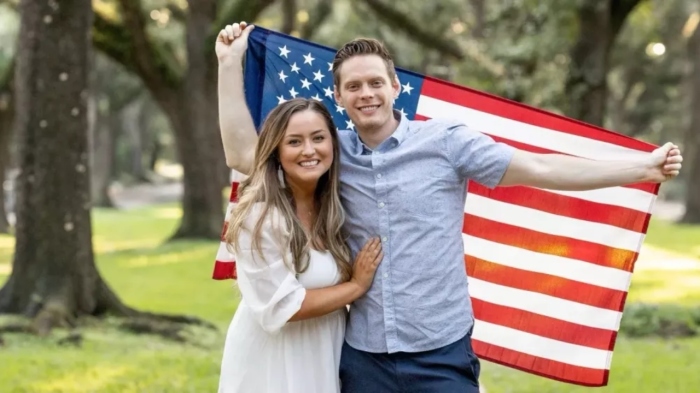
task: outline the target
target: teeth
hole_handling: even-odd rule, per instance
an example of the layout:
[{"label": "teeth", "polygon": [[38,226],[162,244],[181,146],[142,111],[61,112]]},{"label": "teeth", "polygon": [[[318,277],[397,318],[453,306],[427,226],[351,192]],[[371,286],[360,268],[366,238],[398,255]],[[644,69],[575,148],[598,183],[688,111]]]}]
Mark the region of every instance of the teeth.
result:
[{"label": "teeth", "polygon": [[361,111],[370,111],[374,110],[378,108],[378,106],[368,106],[370,107],[365,107],[361,108]]},{"label": "teeth", "polygon": [[315,161],[308,161],[300,163],[300,165],[305,167],[317,165],[319,161],[317,160],[313,160]]}]

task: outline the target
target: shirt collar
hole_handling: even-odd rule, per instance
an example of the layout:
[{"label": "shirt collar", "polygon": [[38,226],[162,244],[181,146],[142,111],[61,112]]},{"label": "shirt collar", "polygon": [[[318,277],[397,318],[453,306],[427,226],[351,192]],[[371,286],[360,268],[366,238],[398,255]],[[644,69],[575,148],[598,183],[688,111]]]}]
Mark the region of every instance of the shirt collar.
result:
[{"label": "shirt collar", "polygon": [[[401,112],[394,109],[393,112],[395,119],[399,120],[399,125],[389,138],[376,147],[374,150],[382,152],[389,150],[397,146],[403,142],[408,134],[409,124],[408,118]],[[373,151],[363,143],[356,131],[355,134],[355,152],[357,155],[368,154]]]}]

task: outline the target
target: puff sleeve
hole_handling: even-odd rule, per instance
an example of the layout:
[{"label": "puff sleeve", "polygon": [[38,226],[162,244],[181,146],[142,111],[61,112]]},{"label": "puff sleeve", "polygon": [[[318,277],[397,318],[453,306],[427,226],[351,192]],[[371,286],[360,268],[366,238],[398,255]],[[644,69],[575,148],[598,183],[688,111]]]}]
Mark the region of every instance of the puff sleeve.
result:
[{"label": "puff sleeve", "polygon": [[[236,254],[239,287],[243,300],[250,309],[256,320],[267,333],[277,333],[300,308],[305,297],[306,290],[296,278],[295,274],[283,259],[283,253],[287,253],[287,260],[291,262],[291,254],[289,249],[282,246],[280,235],[284,236],[288,233],[284,225],[284,219],[278,211],[271,208],[267,213],[260,230],[260,241],[261,255],[257,252],[253,246],[252,232],[262,211],[262,204],[258,203],[252,209],[244,224],[239,239],[239,250]],[[276,231],[272,228],[281,228]]]}]

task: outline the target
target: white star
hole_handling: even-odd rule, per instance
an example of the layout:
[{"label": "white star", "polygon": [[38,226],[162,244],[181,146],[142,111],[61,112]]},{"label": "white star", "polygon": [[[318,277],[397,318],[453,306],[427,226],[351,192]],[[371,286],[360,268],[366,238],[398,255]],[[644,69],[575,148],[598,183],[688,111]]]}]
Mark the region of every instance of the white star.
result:
[{"label": "white star", "polygon": [[280,52],[280,56],[282,56],[286,58],[288,58],[288,56],[287,55],[291,52],[287,49],[286,45],[282,47],[279,47]]},{"label": "white star", "polygon": [[282,97],[284,96],[277,96],[278,101],[278,105],[283,103],[287,101]]},{"label": "white star", "polygon": [[295,63],[293,63],[291,67],[291,71],[294,72],[299,73],[300,68],[296,65],[296,61]]},{"label": "white star", "polygon": [[410,86],[410,82],[408,82],[404,85],[402,85],[403,89],[403,93],[404,92],[408,95],[410,95],[411,92],[414,88]]},{"label": "white star", "polygon": [[325,89],[324,87],[324,93],[326,97],[332,97],[333,95],[333,91],[330,87],[326,87]]},{"label": "white star", "polygon": [[332,68],[333,64],[329,62],[328,64],[329,66],[328,71],[332,71]]},{"label": "white star", "polygon": [[299,93],[295,91],[296,90],[292,87],[293,88],[289,90],[290,95],[294,98],[296,98],[296,97]]},{"label": "white star", "polygon": [[402,108],[400,110],[399,108],[399,112],[404,116],[408,116],[407,115]]},{"label": "white star", "polygon": [[302,88],[307,88],[305,89],[310,90],[310,88],[311,82],[310,82],[305,78],[301,81],[302,83]]},{"label": "white star", "polygon": [[311,53],[307,53],[309,54],[303,56],[304,58],[304,64],[307,64],[312,65],[313,60],[315,60],[316,59],[311,56]]},{"label": "white star", "polygon": [[324,76],[319,69],[318,71],[314,73],[314,80],[317,81],[322,82],[322,79]]},{"label": "white star", "polygon": [[317,101],[322,102],[322,97],[321,99],[318,95],[318,93],[316,94],[311,98]]},{"label": "white star", "polygon": [[286,79],[288,76],[283,73],[285,72],[281,71],[280,71],[279,75],[278,73],[280,80],[281,80],[286,83]]},{"label": "white star", "polygon": [[336,110],[337,112],[342,113],[344,112],[344,108],[336,104]]},{"label": "white star", "polygon": [[352,121],[347,119],[346,124],[347,129],[354,129],[354,125]]}]

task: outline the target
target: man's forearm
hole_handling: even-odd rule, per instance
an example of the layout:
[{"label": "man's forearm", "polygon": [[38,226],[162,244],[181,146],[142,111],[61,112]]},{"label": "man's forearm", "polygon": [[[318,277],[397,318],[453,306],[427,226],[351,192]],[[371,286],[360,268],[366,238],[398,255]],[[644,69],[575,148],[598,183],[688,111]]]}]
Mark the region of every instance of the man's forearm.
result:
[{"label": "man's forearm", "polygon": [[559,190],[578,191],[610,187],[648,181],[647,177],[649,169],[645,161],[641,158],[637,160],[632,159],[624,161],[597,161],[557,154],[534,154],[520,151],[515,154],[512,162],[505,174],[501,185],[524,185],[546,189]]},{"label": "man's forearm", "polygon": [[247,175],[251,173],[253,165],[255,147],[257,142],[257,135],[253,121],[245,101],[242,66],[238,61],[231,64],[220,64],[218,72],[218,98],[220,130],[227,164],[230,168]]}]

